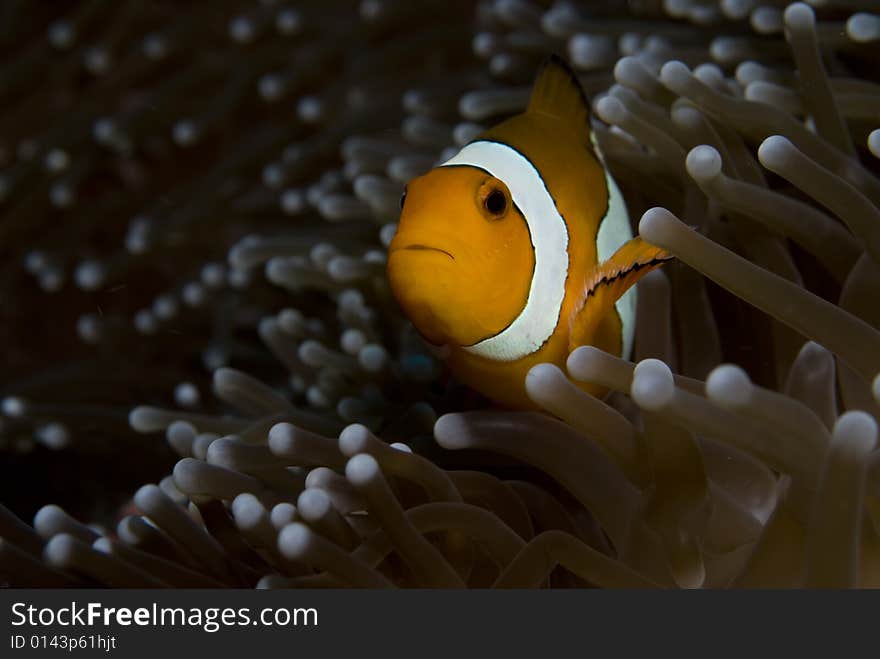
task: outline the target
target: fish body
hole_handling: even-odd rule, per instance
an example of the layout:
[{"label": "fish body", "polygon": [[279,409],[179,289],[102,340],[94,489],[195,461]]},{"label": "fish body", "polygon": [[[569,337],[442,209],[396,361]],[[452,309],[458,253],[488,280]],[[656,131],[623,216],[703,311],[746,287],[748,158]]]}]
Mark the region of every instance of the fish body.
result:
[{"label": "fish body", "polygon": [[445,349],[447,364],[458,379],[498,402],[517,408],[534,407],[525,392],[525,377],[531,367],[544,361],[563,366],[572,348],[589,343],[614,354],[629,356],[633,339],[635,315],[635,280],[670,257],[665,252],[633,237],[625,203],[591,139],[588,104],[575,76],[559,57],[549,59],[538,76],[526,111],[505,121],[479,136],[446,162],[408,184],[398,229],[389,247],[388,277],[395,299],[427,342]]}]

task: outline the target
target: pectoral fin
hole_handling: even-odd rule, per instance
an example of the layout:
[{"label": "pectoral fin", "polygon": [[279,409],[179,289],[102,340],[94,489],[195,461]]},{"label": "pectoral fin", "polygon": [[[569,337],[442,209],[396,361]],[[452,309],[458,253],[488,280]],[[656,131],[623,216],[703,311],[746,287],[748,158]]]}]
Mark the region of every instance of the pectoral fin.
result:
[{"label": "pectoral fin", "polygon": [[[597,265],[586,278],[583,293],[572,314],[570,323],[569,346],[570,350],[585,344],[596,345],[601,348],[605,346],[599,344],[609,342],[613,338],[608,336],[610,326],[620,327],[620,322],[609,323],[608,315],[615,312],[614,306],[618,299],[645,274],[669,261],[674,257],[664,250],[635,237],[624,244],[606,261]],[[619,337],[616,343],[620,344]]]}]

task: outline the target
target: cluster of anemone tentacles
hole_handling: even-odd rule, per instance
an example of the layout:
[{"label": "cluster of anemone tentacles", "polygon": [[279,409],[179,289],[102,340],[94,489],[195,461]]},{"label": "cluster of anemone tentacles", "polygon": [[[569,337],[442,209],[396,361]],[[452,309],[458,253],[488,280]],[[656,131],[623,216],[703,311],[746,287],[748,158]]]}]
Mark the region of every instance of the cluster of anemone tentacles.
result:
[{"label": "cluster of anemone tentacles", "polygon": [[[0,339],[9,348],[0,390],[0,441],[6,509],[0,505],[0,579],[13,586],[500,587],[871,587],[880,585],[880,463],[876,449],[880,399],[880,86],[876,73],[880,20],[873,0],[719,0],[401,2],[223,2],[180,8],[176,3],[84,0],[63,7],[7,2],[0,41],[7,63],[0,73],[0,283]],[[568,56],[594,105],[593,128],[642,236],[678,257],[641,281],[634,362],[584,346],[571,353],[566,371],[540,364],[527,376],[527,393],[544,412],[500,410],[451,382],[390,299],[383,268],[403,186],[497,121],[523,109],[536,67],[552,51]],[[29,526],[14,515],[51,486],[63,462],[66,506],[44,505]],[[603,400],[584,394],[572,381],[598,383],[612,392]],[[120,489],[139,487],[115,519]],[[171,475],[156,477],[172,450],[177,456]]]}]

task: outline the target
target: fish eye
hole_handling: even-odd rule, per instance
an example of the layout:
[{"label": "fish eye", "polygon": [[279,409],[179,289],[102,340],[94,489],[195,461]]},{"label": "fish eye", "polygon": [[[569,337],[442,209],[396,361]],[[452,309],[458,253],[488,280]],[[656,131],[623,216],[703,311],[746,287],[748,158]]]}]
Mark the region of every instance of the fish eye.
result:
[{"label": "fish eye", "polygon": [[405,188],[401,196],[400,201],[400,208],[403,209],[407,194],[407,192],[406,188]]},{"label": "fish eye", "polygon": [[496,188],[489,193],[485,198],[484,203],[485,208],[490,214],[498,216],[503,214],[506,210],[507,204],[506,196],[502,190]]},{"label": "fish eye", "polygon": [[477,191],[476,200],[477,206],[484,218],[489,221],[501,221],[506,217],[512,203],[508,189],[503,181],[494,177],[488,177],[481,182]]}]

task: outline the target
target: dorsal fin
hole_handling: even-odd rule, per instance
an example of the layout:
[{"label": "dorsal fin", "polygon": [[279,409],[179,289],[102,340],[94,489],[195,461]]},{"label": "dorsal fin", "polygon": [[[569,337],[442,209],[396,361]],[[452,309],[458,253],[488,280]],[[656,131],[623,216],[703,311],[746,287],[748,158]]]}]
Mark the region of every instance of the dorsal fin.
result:
[{"label": "dorsal fin", "polygon": [[589,119],[590,113],[590,106],[585,94],[575,74],[565,61],[557,55],[551,55],[544,63],[537,76],[530,98],[527,111],[546,114],[560,119],[570,126],[574,131],[589,139],[590,129]]}]

